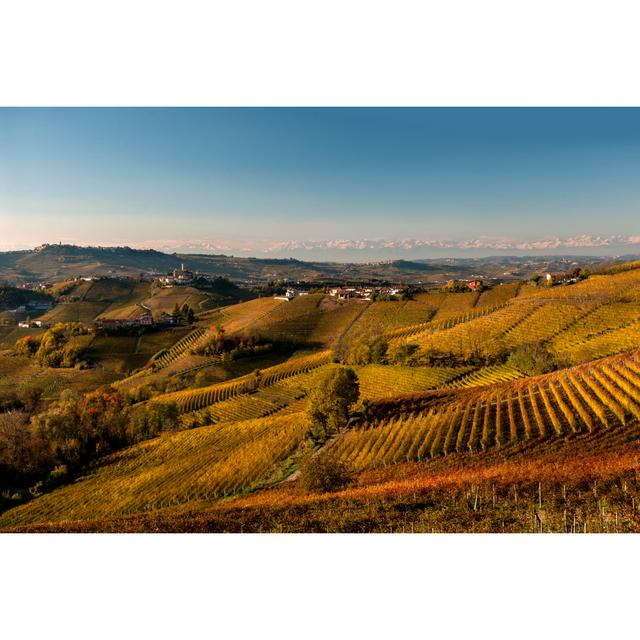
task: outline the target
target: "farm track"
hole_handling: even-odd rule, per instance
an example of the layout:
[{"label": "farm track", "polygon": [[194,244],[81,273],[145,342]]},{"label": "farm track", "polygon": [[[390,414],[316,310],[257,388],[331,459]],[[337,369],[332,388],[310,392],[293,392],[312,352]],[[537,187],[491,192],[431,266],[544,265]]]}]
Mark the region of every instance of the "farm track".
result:
[{"label": "farm track", "polygon": [[342,347],[344,342],[348,337],[349,334],[356,325],[362,316],[367,310],[369,306],[368,304],[363,304],[362,307],[358,313],[351,321],[347,327],[339,337],[336,341],[336,348],[338,351]]}]

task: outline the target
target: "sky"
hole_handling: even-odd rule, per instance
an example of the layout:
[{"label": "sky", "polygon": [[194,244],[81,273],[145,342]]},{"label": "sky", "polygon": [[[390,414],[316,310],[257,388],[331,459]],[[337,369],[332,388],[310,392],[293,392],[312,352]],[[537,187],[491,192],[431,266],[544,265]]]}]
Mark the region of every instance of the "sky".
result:
[{"label": "sky", "polygon": [[249,108],[140,109],[96,108],[23,109],[1,108],[0,113],[0,249],[33,247],[45,242],[142,246],[164,249],[189,247],[213,252],[262,255],[308,254],[384,256],[386,252],[422,257],[476,249],[487,252],[610,245],[640,244],[640,109],[410,108],[261,109]]}]

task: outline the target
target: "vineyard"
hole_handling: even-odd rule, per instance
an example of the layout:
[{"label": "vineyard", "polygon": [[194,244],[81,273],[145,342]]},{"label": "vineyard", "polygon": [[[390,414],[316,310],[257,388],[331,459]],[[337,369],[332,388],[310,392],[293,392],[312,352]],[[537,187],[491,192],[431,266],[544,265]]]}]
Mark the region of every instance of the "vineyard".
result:
[{"label": "vineyard", "polygon": [[191,430],[154,439],[113,455],[84,479],[0,516],[0,528],[32,522],[67,521],[117,517],[190,503],[215,499],[248,491],[268,479],[273,467],[293,454],[301,442],[308,427],[304,415],[293,413],[288,415]]},{"label": "vineyard", "polygon": [[446,319],[453,316],[462,316],[476,306],[480,293],[468,291],[463,293],[449,293],[441,294],[442,298],[437,310],[434,320],[438,321]]},{"label": "vineyard", "polygon": [[[252,531],[263,525],[248,518],[272,518],[282,530],[285,512],[303,527],[333,530],[384,530],[384,522],[406,523],[421,490],[425,492],[424,521],[414,519],[411,526],[422,527],[453,511],[472,529],[489,500],[492,514],[482,526],[515,530],[576,530],[578,522],[598,530],[618,530],[618,519],[599,503],[594,509],[586,489],[592,471],[635,474],[638,468],[640,416],[640,268],[594,276],[574,284],[550,287],[518,282],[496,285],[479,292],[446,293],[442,291],[417,293],[409,300],[337,300],[321,293],[301,296],[288,301],[267,297],[199,312],[195,326],[127,336],[84,335],[80,340],[90,368],[61,370],[40,366],[32,353],[10,350],[16,338],[41,331],[1,327],[0,336],[7,351],[0,355],[0,393],[8,395],[27,386],[41,393],[39,412],[68,388],[82,394],[109,383],[124,392],[139,383],[146,388],[128,397],[130,413],[150,421],[157,415],[167,416],[159,436],[108,455],[83,471],[85,477],[40,496],[0,515],[0,528],[69,525],[126,518],[144,528],[141,518],[180,518],[188,512],[203,512],[223,530],[234,530],[240,519]],[[326,440],[309,438],[308,396],[320,387],[326,373],[351,361],[361,391],[339,431]],[[116,315],[136,306],[147,285],[108,281],[78,284],[49,314],[67,317],[89,315],[99,308]],[[239,359],[195,355],[192,351],[219,327],[233,339],[253,337],[276,343],[263,352],[244,351]],[[351,483],[343,489],[315,492],[303,480],[318,448],[345,464]],[[575,484],[576,505],[570,523],[560,510],[546,517],[539,492],[558,491],[556,471],[588,479]],[[640,482],[632,498],[621,487],[614,492],[625,515],[625,530],[640,530],[640,510],[628,499],[640,498]],[[199,305],[200,296],[178,288],[157,293],[157,306],[184,299]],[[507,483],[520,483],[529,500],[523,507]],[[387,520],[386,500],[401,505]],[[118,381],[128,370],[148,364],[143,371]],[[556,494],[548,500],[548,514],[559,503]],[[544,357],[544,368],[530,366],[537,356]],[[527,376],[525,371],[552,371],[543,375]],[[535,481],[537,494],[525,483]]]},{"label": "vineyard", "polygon": [[288,304],[284,301],[273,298],[259,298],[243,303],[229,306],[221,309],[219,313],[214,315],[215,324],[223,327],[226,333],[231,334],[240,333],[248,327],[261,321],[265,321],[267,317],[273,313],[279,308]]},{"label": "vineyard", "polygon": [[507,365],[492,365],[475,370],[446,382],[444,386],[451,388],[465,388],[477,386],[488,385],[515,380],[524,377],[523,373],[516,369]]},{"label": "vineyard", "polygon": [[330,346],[345,331],[358,315],[362,309],[358,304],[345,304],[325,298],[322,294],[312,294],[305,296],[301,296],[283,304],[264,317],[248,325],[243,329],[246,333],[272,342],[292,342],[301,344],[320,345]]},{"label": "vineyard", "polygon": [[476,452],[517,442],[554,437],[562,438],[603,429],[623,428],[628,421],[640,419],[640,352],[616,357],[534,378],[464,390],[431,406],[428,410],[408,415],[396,415],[344,434],[335,444],[335,453],[358,469],[432,458],[455,453]]},{"label": "vineyard", "polygon": [[198,346],[209,334],[205,329],[199,328],[194,330],[182,338],[167,351],[163,353],[158,357],[153,359],[153,368],[156,370],[166,367],[176,360],[177,358]]},{"label": "vineyard", "polygon": [[359,381],[361,398],[366,399],[376,399],[386,397],[392,397],[400,393],[407,393],[423,391],[440,387],[448,383],[453,384],[452,380],[464,377],[473,367],[411,367],[376,365],[368,365],[356,368]]},{"label": "vineyard", "polygon": [[416,336],[420,334],[428,334],[452,328],[458,325],[466,323],[494,312],[504,305],[497,305],[499,306],[474,309],[465,313],[440,320],[435,320],[413,325],[402,327],[392,330],[387,331],[385,335],[389,340],[394,340]]},{"label": "vineyard", "polygon": [[476,308],[491,307],[497,307],[518,296],[523,285],[518,282],[513,283],[507,283],[496,285],[482,292],[481,293],[475,306]]},{"label": "vineyard", "polygon": [[294,359],[263,370],[258,374],[254,373],[225,382],[198,389],[190,389],[161,395],[154,398],[152,402],[167,403],[176,403],[181,413],[192,412],[239,395],[256,391],[258,388],[270,386],[286,378],[304,373],[328,363],[331,357],[331,352],[325,351],[308,356]]}]

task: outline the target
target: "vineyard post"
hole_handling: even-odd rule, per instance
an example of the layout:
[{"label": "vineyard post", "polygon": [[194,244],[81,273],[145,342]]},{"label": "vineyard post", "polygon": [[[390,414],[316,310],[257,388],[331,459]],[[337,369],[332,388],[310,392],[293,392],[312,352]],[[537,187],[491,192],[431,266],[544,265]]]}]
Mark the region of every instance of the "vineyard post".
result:
[{"label": "vineyard post", "polygon": [[539,506],[541,509],[542,505],[542,498],[541,487],[541,483],[539,480],[538,487],[538,498]]}]

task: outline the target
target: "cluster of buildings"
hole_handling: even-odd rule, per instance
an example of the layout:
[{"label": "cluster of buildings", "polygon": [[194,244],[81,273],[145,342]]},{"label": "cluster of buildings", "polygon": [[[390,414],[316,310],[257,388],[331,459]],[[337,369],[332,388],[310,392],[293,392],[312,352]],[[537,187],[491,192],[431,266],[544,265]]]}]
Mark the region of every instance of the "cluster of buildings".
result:
[{"label": "cluster of buildings", "polygon": [[49,323],[39,320],[27,320],[18,322],[18,328],[40,328],[45,329],[50,327]]},{"label": "cluster of buildings", "polygon": [[297,289],[291,288],[287,288],[285,293],[282,295],[278,295],[274,296],[276,299],[291,300],[297,297],[309,295],[309,291],[302,291]]},{"label": "cluster of buildings", "polygon": [[152,314],[146,312],[137,316],[125,318],[98,318],[95,322],[96,328],[107,332],[116,331],[124,329],[134,329],[144,327],[149,327],[155,324]]},{"label": "cluster of buildings", "polygon": [[191,284],[195,279],[195,274],[186,268],[183,263],[179,269],[174,269],[171,274],[164,276],[159,279],[160,283],[166,286],[179,286]]},{"label": "cluster of buildings", "polygon": [[135,316],[124,318],[98,318],[94,323],[96,329],[107,333],[112,332],[117,332],[125,330],[132,330],[157,326],[171,326],[183,324],[181,318],[164,312],[158,317],[154,319],[153,315],[149,312],[145,312]]},{"label": "cluster of buildings", "polygon": [[375,295],[385,295],[394,296],[407,292],[407,287],[397,286],[341,286],[339,287],[333,287],[328,290],[329,294],[337,299],[370,299]]},{"label": "cluster of buildings", "polygon": [[568,284],[578,282],[580,279],[578,273],[574,272],[549,272],[545,274],[544,278],[546,284],[551,286],[559,284]]}]

